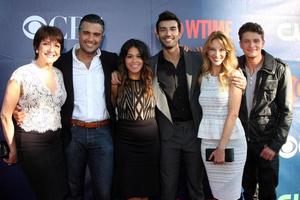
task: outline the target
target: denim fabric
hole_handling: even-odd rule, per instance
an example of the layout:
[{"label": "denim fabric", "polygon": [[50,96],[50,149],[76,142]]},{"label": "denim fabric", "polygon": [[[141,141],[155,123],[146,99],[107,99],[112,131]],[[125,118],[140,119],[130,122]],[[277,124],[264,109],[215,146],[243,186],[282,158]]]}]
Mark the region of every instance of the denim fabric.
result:
[{"label": "denim fabric", "polygon": [[111,191],[113,168],[113,151],[112,130],[110,126],[106,126],[101,128],[91,129],[74,126],[71,129],[72,137],[71,141],[66,150],[67,160],[68,175],[68,179],[70,190],[70,199],[83,199],[84,195],[84,181],[86,169],[86,165],[89,167],[92,184],[93,193],[94,199],[101,200],[109,200],[111,195]]}]

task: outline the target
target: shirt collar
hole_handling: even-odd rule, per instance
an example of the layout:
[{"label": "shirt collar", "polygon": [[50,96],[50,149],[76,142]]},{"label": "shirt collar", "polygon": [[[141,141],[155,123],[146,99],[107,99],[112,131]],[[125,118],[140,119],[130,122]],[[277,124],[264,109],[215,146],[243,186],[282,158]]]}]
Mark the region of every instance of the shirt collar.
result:
[{"label": "shirt collar", "polygon": [[[164,58],[163,54],[163,50],[161,50],[158,55],[158,63],[167,63],[168,61]],[[184,55],[184,49],[182,47],[178,47],[180,48],[180,59],[182,59]]]}]

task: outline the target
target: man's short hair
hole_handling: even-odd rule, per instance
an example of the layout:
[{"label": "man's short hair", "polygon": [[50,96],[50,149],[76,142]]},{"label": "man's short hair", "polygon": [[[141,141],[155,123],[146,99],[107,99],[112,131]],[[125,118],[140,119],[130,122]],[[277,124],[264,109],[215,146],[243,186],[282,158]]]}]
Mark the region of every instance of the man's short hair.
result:
[{"label": "man's short hair", "polygon": [[262,36],[262,40],[264,40],[264,31],[262,27],[258,24],[253,22],[248,22],[244,24],[240,27],[240,28],[238,32],[239,36],[240,41],[241,40],[244,33],[247,32],[253,32],[258,34]]},{"label": "man's short hair", "polygon": [[165,11],[160,14],[156,23],[156,30],[158,33],[159,29],[159,23],[162,21],[166,21],[175,20],[177,22],[179,31],[181,31],[181,23],[178,17],[173,13],[169,11]]},{"label": "man's short hair", "polygon": [[89,15],[85,15],[81,20],[79,26],[79,32],[81,29],[82,23],[85,22],[96,23],[100,24],[103,30],[104,33],[105,28],[105,24],[102,18],[102,17],[99,16],[95,14],[87,14]]}]

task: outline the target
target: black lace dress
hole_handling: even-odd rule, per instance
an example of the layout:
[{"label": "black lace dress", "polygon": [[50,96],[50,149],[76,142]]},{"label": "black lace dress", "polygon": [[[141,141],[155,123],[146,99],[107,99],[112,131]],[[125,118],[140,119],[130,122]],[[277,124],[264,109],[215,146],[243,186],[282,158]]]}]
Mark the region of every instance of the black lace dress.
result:
[{"label": "black lace dress", "polygon": [[155,101],[153,97],[148,97],[142,94],[141,81],[130,80],[130,84],[124,91],[123,95],[118,100],[117,106],[118,114],[117,132],[115,138],[115,173],[114,184],[116,197],[145,197],[147,196],[154,197],[159,195],[159,160],[160,148],[158,128],[155,118]]}]

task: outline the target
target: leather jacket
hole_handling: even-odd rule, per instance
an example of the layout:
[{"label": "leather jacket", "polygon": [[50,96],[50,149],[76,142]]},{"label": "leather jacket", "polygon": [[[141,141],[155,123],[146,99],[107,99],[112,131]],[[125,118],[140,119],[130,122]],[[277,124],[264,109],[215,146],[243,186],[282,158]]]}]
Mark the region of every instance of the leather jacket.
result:
[{"label": "leather jacket", "polygon": [[[243,94],[239,116],[245,130],[247,141],[248,142],[260,143],[267,146],[278,153],[281,147],[286,141],[292,120],[292,80],[290,68],[285,63],[269,54],[263,50],[262,51],[264,58],[263,64],[260,70],[258,71],[254,93],[253,102],[253,106],[248,118],[248,114],[246,100],[246,93]],[[245,65],[246,63],[245,55],[238,58],[240,67],[246,77]]]}]

